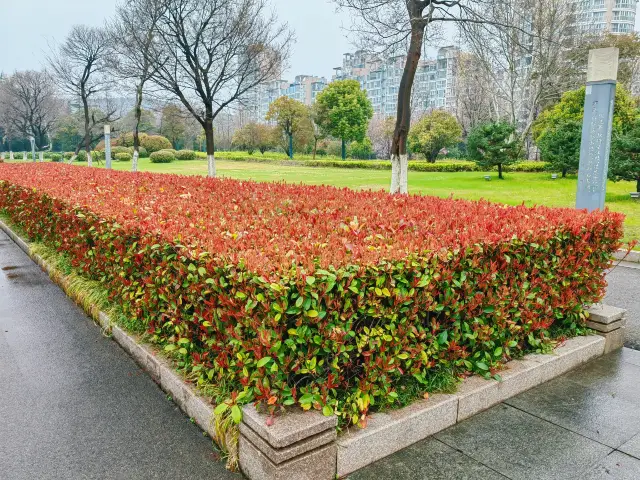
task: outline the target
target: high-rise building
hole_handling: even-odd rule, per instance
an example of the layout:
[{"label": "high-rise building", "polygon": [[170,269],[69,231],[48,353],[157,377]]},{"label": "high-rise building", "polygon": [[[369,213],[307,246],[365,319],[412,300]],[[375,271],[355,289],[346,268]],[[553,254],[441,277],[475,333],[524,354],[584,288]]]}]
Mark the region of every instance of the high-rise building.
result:
[{"label": "high-rise building", "polygon": [[266,82],[260,84],[249,92],[243,102],[242,109],[245,119],[260,122],[264,121],[270,105],[273,101],[282,96],[286,96],[301,102],[308,106],[312,105],[315,101],[317,94],[326,87],[327,83],[326,78],[307,75],[297,75],[293,84],[286,80],[279,79]]},{"label": "high-rise building", "polygon": [[[383,59],[373,55],[369,55],[361,51],[344,54],[342,66],[335,68],[334,80],[351,79],[358,80],[370,99],[375,113],[386,116],[395,116],[397,109],[397,96],[404,68],[406,57],[402,55]],[[418,66],[412,92],[412,103],[414,110],[423,112],[430,109],[439,108],[454,112],[456,107],[455,96],[455,67],[459,51],[458,47],[448,46],[439,49],[436,59],[422,60]]]},{"label": "high-rise building", "polygon": [[638,0],[573,0],[576,7],[577,27],[584,33],[591,33],[595,34],[602,33],[623,34],[632,33],[635,28],[635,23]]}]

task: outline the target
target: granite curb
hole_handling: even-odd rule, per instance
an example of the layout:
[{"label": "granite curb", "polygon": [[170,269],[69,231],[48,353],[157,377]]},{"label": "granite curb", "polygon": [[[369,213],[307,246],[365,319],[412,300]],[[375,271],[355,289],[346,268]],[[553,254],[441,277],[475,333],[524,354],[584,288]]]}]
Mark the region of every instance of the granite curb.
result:
[{"label": "granite curb", "polygon": [[620,249],[613,253],[613,259],[622,261],[623,260],[629,262],[636,263],[640,263],[640,251],[636,250],[632,250],[628,252],[626,249]]}]

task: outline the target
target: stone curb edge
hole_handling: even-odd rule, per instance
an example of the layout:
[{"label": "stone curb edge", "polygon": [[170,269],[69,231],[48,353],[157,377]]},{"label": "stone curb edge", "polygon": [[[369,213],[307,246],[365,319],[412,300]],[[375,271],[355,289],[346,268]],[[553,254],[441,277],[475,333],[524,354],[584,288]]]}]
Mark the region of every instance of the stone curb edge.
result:
[{"label": "stone curb edge", "polygon": [[628,252],[626,249],[620,249],[613,253],[613,259],[622,261],[622,260],[635,263],[640,263],[640,251],[636,250],[632,250]]},{"label": "stone curb edge", "polygon": [[[86,312],[92,316],[104,333],[111,333],[113,340],[134,359],[139,366],[159,385],[162,390],[171,396],[173,400],[184,413],[194,420],[196,424],[214,440],[216,438],[214,408],[205,398],[197,394],[193,386],[187,383],[174,371],[167,361],[160,357],[148,346],[143,344],[134,336],[126,332],[115,324],[105,312],[99,311]],[[66,276],[60,274],[38,255],[32,252],[28,244],[0,219],[0,229],[4,231],[18,247],[26,253],[72,300],[73,296],[69,293]]]}]

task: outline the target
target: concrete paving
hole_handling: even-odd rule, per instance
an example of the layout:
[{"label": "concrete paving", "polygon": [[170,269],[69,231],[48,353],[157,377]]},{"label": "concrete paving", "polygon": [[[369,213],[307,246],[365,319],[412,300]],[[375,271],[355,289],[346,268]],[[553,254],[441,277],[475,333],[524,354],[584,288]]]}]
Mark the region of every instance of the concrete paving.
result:
[{"label": "concrete paving", "polygon": [[243,477],[227,471],[209,439],[183,414],[117,344],[104,337],[85,314],[0,230],[0,476],[3,480],[40,479],[235,479]]}]

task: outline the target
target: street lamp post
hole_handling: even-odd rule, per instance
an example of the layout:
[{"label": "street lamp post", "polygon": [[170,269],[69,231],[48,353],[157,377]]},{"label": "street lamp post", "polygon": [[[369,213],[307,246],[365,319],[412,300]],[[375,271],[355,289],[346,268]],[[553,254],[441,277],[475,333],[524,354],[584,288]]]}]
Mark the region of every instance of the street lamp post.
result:
[{"label": "street lamp post", "polygon": [[35,149],[35,138],[32,136],[29,137],[29,138],[31,146],[32,156],[32,161],[35,162],[36,162]]}]

